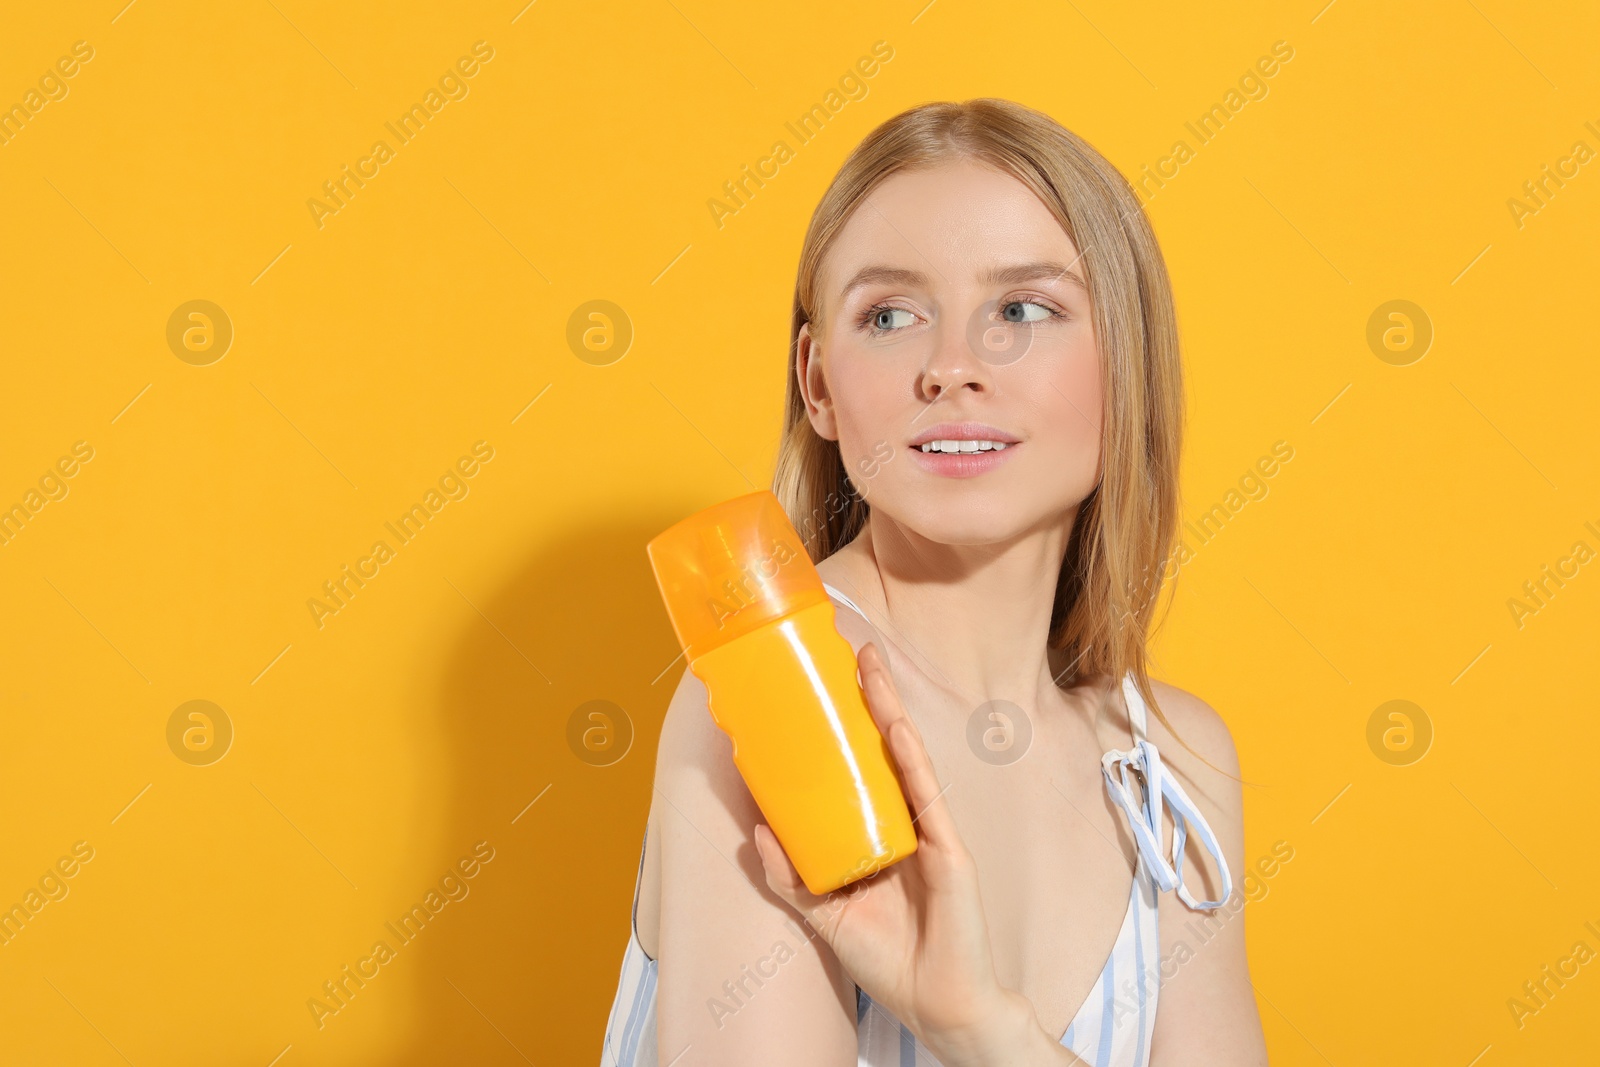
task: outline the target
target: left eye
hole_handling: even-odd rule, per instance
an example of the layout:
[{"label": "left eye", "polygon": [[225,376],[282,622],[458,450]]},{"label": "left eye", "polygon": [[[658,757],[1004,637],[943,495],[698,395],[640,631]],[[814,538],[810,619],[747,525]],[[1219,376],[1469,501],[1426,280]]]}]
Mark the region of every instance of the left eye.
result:
[{"label": "left eye", "polygon": [[1039,321],[1054,314],[1051,309],[1041,304],[1030,301],[1012,301],[1001,305],[1002,317],[1009,322],[1028,322]]}]

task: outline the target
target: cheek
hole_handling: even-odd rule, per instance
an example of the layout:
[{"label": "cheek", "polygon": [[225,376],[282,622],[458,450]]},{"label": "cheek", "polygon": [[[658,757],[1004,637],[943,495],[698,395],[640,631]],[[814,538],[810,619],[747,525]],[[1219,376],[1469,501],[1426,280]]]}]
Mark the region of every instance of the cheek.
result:
[{"label": "cheek", "polygon": [[1041,427],[1048,434],[1049,444],[1062,471],[1069,471],[1085,480],[1084,490],[1092,485],[1099,466],[1103,432],[1104,393],[1098,357],[1091,348],[1087,351],[1065,350],[1054,366],[1041,367],[1041,379],[1029,385],[1047,412]]},{"label": "cheek", "polygon": [[858,469],[857,460],[880,453],[885,446],[898,447],[913,431],[908,422],[906,399],[911,388],[904,371],[889,360],[870,358],[879,353],[867,353],[836,361],[829,375],[842,460],[853,476]]},{"label": "cheek", "polygon": [[1055,385],[1073,417],[1068,423],[1080,433],[1098,440],[1102,429],[1104,398],[1098,361],[1092,358],[1069,359],[1062,368]]}]

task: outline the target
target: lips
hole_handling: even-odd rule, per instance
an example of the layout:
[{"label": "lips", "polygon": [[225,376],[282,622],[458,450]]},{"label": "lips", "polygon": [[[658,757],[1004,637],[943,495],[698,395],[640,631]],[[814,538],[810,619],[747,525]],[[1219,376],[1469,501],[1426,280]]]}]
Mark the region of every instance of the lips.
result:
[{"label": "lips", "polygon": [[920,433],[909,443],[908,448],[919,468],[936,475],[954,478],[976,477],[997,469],[1019,450],[1022,442],[1016,435],[987,424],[975,422],[940,423]]}]

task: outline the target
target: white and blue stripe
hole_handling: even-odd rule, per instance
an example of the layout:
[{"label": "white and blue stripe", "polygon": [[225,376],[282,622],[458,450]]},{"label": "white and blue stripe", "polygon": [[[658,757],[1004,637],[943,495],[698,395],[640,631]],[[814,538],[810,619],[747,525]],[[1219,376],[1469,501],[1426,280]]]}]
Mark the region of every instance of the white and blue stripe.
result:
[{"label": "white and blue stripe", "polygon": [[[656,991],[659,963],[646,954],[637,938],[636,921],[640,877],[636,875],[636,884],[629,933],[617,991],[608,1020],[602,1054],[601,1067],[658,1067],[656,1020]],[[645,848],[642,841],[639,872],[642,876]]]}]

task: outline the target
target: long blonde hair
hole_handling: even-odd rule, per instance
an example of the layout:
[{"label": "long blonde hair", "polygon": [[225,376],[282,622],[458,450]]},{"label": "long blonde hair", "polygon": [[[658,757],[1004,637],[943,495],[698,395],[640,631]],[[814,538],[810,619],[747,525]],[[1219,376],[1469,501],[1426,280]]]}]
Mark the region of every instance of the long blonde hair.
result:
[{"label": "long blonde hair", "polygon": [[1064,685],[1102,675],[1118,681],[1131,670],[1147,705],[1170,731],[1171,724],[1156,704],[1147,672],[1147,641],[1177,535],[1179,461],[1182,429],[1182,383],[1178,334],[1168,274],[1150,223],[1127,180],[1089,144],[1042,113],[1004,99],[922,104],[884,121],[846,159],[812,215],[802,247],[794,297],[788,365],[786,412],[772,487],[816,562],[853,540],[866,521],[869,506],[851,484],[837,444],[818,435],[807,418],[796,375],[799,329],[819,316],[819,267],[834,238],[856,208],[879,184],[899,171],[967,158],[998,168],[1028,186],[1049,209],[1079,250],[1086,276],[1105,389],[1101,480],[1079,509],[1058,579],[1048,641],[1051,670]]}]

